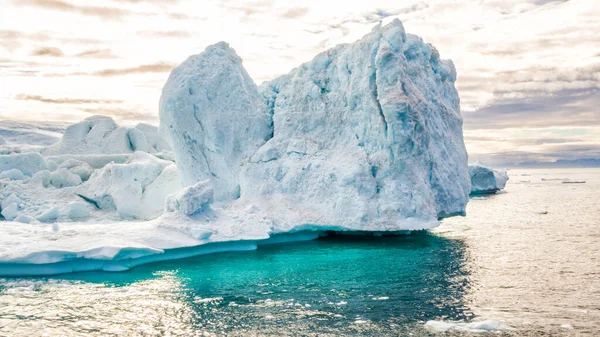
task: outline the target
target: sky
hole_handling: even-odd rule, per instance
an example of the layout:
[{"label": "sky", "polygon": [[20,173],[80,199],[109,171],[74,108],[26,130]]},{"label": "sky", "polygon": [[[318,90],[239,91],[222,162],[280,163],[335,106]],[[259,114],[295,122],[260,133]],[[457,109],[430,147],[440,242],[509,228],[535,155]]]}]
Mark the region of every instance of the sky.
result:
[{"label": "sky", "polygon": [[95,114],[111,115],[123,125],[141,122],[158,123],[158,100],[170,71],[190,55],[200,53],[207,45],[226,40],[244,60],[244,65],[257,84],[285,73],[337,44],[353,42],[367,33],[380,21],[386,23],[397,17],[402,21],[407,32],[418,35],[438,49],[442,58],[454,60],[458,73],[457,86],[461,100],[465,141],[471,162],[478,160],[494,165],[531,161],[551,161],[559,159],[600,158],[600,0],[478,0],[462,1],[376,0],[362,1],[284,0],[201,0],[0,0],[0,119],[74,122]]}]

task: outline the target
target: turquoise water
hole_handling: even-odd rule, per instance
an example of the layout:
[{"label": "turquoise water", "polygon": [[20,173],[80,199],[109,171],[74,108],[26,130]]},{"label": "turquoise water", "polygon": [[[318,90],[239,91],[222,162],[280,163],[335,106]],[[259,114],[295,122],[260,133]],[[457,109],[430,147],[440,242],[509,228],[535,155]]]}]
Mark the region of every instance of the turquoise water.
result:
[{"label": "turquoise water", "polygon": [[[600,216],[600,170],[564,171],[513,171],[505,193],[486,198],[476,198],[469,203],[468,216],[448,219],[436,230],[398,237],[327,237],[314,241],[261,247],[256,251],[217,254],[141,266],[122,273],[93,272],[42,278],[0,279],[0,336],[173,336],[254,335],[305,336],[344,335],[381,336],[429,335],[422,325],[429,320],[450,320],[465,321],[493,319],[516,328],[510,335],[597,335],[600,322],[600,227],[597,220]],[[542,181],[541,178],[587,179],[586,184],[562,184],[558,181]],[[561,328],[562,324],[571,324],[574,330]]]}]

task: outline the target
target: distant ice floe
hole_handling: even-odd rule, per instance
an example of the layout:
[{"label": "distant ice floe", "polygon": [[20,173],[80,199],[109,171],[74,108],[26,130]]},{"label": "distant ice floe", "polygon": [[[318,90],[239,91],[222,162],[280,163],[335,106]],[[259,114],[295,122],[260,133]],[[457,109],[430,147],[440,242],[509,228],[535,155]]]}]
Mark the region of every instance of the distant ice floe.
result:
[{"label": "distant ice floe", "polygon": [[508,174],[504,171],[496,170],[488,167],[478,162],[469,166],[469,171],[471,182],[471,195],[486,194],[493,194],[503,189],[509,179]]},{"label": "distant ice floe", "polygon": [[504,325],[497,321],[489,320],[482,321],[469,323],[463,322],[441,321],[437,321],[431,320],[425,323],[425,328],[432,332],[460,332],[475,333],[498,332],[515,330],[514,328]]}]

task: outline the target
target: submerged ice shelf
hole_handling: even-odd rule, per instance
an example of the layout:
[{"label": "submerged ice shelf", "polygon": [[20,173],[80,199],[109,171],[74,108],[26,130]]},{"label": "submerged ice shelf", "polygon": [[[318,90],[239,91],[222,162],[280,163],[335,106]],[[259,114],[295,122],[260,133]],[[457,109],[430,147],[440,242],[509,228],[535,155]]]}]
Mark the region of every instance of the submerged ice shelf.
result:
[{"label": "submerged ice shelf", "polygon": [[243,67],[241,58],[224,42],[207,47],[202,54],[191,56],[171,73],[160,99],[160,132],[152,126],[121,127],[108,117],[96,116],[68,127],[59,143],[26,153],[13,153],[0,156],[0,198],[6,201],[7,219],[20,222],[0,221],[0,275],[59,273],[82,270],[122,270],[146,262],[189,256],[220,250],[252,249],[267,242],[314,238],[326,231],[369,233],[402,233],[436,227],[440,218],[464,214],[471,184],[463,138],[458,94],[454,86],[456,71],[452,62],[440,59],[438,51],[419,37],[405,33],[400,20],[378,27],[358,41],[332,48],[281,77],[257,87]]}]

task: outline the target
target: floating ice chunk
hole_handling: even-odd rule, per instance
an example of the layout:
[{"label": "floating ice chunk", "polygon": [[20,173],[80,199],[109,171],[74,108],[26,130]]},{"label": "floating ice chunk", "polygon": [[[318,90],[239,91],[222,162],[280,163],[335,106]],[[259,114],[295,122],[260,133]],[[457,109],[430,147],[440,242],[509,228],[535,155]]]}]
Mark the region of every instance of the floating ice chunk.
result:
[{"label": "floating ice chunk", "polygon": [[455,322],[435,321],[431,320],[425,323],[425,328],[433,332],[450,332],[455,331],[459,332],[482,333],[487,332],[504,331],[515,330],[508,326],[503,325],[499,322],[491,320],[487,320],[479,322],[468,323],[460,322]]},{"label": "floating ice chunk", "polygon": [[568,179],[561,182],[564,184],[583,184],[587,182],[584,180],[572,180]]},{"label": "floating ice chunk", "polygon": [[67,209],[67,215],[71,220],[78,221],[84,220],[88,218],[89,217],[89,213],[88,204],[83,202],[72,202],[68,204]]},{"label": "floating ice chunk", "polygon": [[560,327],[563,329],[569,330],[573,330],[575,328],[570,324],[562,324]]},{"label": "floating ice chunk", "polygon": [[17,203],[12,203],[4,207],[3,205],[1,213],[2,215],[5,219],[10,221],[15,219],[18,215],[19,207]]},{"label": "floating ice chunk", "polygon": [[509,178],[506,172],[493,169],[485,166],[478,162],[472,165],[469,165],[469,172],[471,180],[471,194],[488,194],[495,193],[500,190],[504,189],[505,185]]},{"label": "floating ice chunk", "polygon": [[4,171],[0,173],[0,179],[18,180],[22,180],[25,178],[23,174],[20,170],[16,169],[9,169],[11,170]]},{"label": "floating ice chunk", "polygon": [[64,168],[59,168],[50,174],[50,184],[57,188],[60,188],[76,186],[82,184],[82,180],[80,176],[75,174]]},{"label": "floating ice chunk", "polygon": [[191,186],[184,188],[176,193],[168,196],[165,205],[165,210],[168,212],[172,212],[179,211],[186,215],[192,215],[199,212],[204,211],[204,213],[210,213],[210,206],[213,201],[213,189],[208,179]]},{"label": "floating ice chunk", "polygon": [[40,215],[37,218],[38,221],[48,223],[57,221],[60,216],[60,212],[58,207],[53,207]]},{"label": "floating ice chunk", "polygon": [[239,197],[239,171],[241,162],[252,154],[272,136],[272,124],[271,117],[255,84],[243,67],[241,58],[224,41],[206,48],[203,53],[191,56],[173,71],[164,87],[160,101],[160,131],[171,144],[184,186],[189,186],[211,178],[215,193],[215,203],[226,203]]},{"label": "floating ice chunk", "polygon": [[15,222],[24,223],[30,223],[36,220],[30,216],[22,214],[19,214],[14,220]]}]

